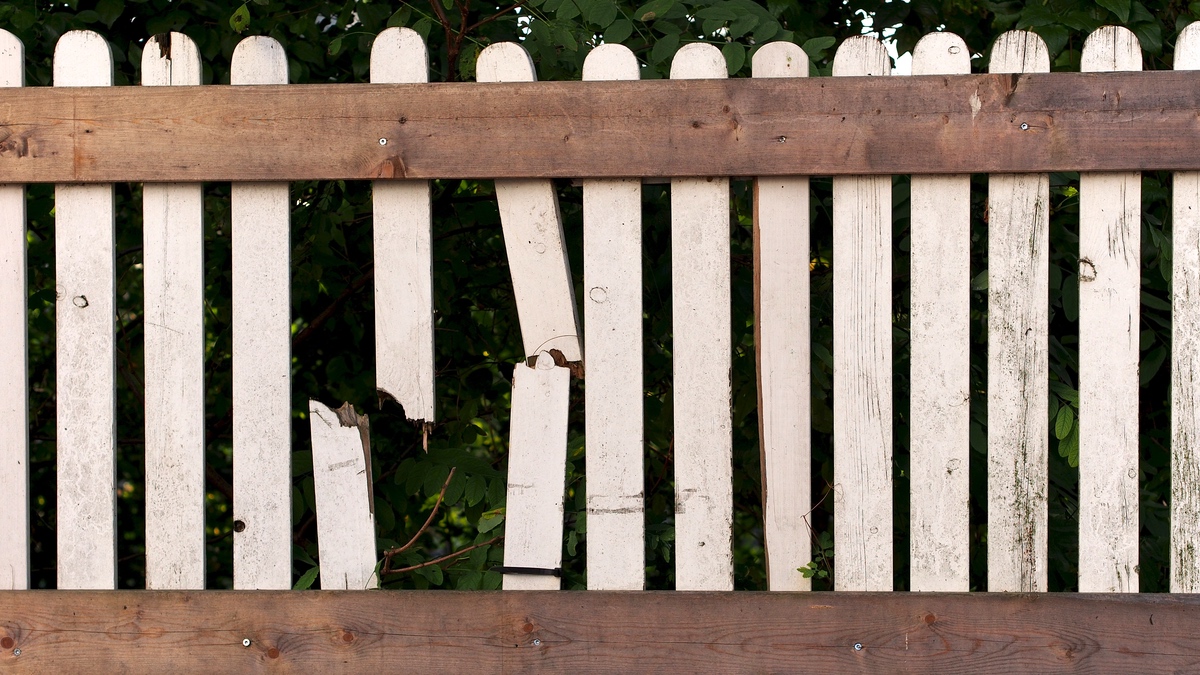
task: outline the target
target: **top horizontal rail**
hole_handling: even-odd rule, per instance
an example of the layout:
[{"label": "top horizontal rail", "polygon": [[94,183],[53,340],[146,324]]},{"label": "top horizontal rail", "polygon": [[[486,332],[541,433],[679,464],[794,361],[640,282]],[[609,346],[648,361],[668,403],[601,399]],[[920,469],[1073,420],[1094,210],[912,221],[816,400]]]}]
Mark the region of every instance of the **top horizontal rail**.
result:
[{"label": "top horizontal rail", "polygon": [[1200,72],[1155,72],[594,82],[386,84],[334,84],[267,86],[15,88],[0,92],[0,183],[259,181],[404,178],[545,178],[1000,173],[1068,171],[1200,170]]}]

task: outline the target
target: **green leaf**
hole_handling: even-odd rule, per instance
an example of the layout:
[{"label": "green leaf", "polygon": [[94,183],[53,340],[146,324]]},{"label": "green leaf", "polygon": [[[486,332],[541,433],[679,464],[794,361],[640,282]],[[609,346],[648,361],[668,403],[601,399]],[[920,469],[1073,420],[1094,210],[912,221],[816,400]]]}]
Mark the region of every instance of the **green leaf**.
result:
[{"label": "green leaf", "polygon": [[107,27],[111,27],[124,11],[124,0],[100,0],[96,6],[96,11],[100,19]]},{"label": "green leaf", "polygon": [[556,13],[556,19],[563,21],[572,19],[582,14],[579,8],[573,0],[564,0]]},{"label": "green leaf", "polygon": [[331,56],[336,56],[340,53],[342,46],[343,38],[342,36],[338,36],[331,41],[328,48],[328,54]]},{"label": "green leaf", "polygon": [[780,30],[780,24],[774,21],[770,21],[761,25],[753,32],[753,38],[756,43],[763,43],[773,38]]},{"label": "green leaf", "polygon": [[505,518],[503,508],[483,514],[478,523],[478,531],[481,533],[489,532],[503,523]]},{"label": "green leaf", "polygon": [[240,33],[244,31],[249,26],[250,20],[250,12],[247,4],[243,3],[231,16],[229,20],[229,25],[235,32]]},{"label": "green leaf", "polygon": [[296,582],[292,590],[307,590],[312,586],[318,575],[319,567],[312,567],[301,576]]},{"label": "green leaf", "polygon": [[679,44],[679,35],[666,35],[657,41],[651,51],[650,62],[655,64],[671,58],[676,51]]},{"label": "green leaf", "polygon": [[746,59],[746,52],[745,48],[742,44],[735,42],[728,42],[723,46],[721,50],[726,62],[729,75],[732,76],[739,72],[744,64]]},{"label": "green leaf", "polygon": [[420,35],[422,39],[427,41],[434,24],[432,20],[428,17],[423,17],[412,26],[412,29]]},{"label": "green leaf", "polygon": [[695,13],[696,17],[702,19],[713,19],[721,21],[732,21],[737,19],[739,15],[735,12],[725,7],[714,6],[701,9]]},{"label": "green leaf", "polygon": [[568,533],[566,549],[569,556],[576,556],[577,554],[578,537],[575,531],[573,530]]},{"label": "green leaf", "polygon": [[584,20],[588,23],[598,26],[602,29],[607,28],[618,17],[618,9],[613,0],[583,0],[582,11]]},{"label": "green leaf", "polygon": [[633,16],[637,17],[640,21],[648,23],[663,15],[674,6],[676,0],[651,0],[634,12]]},{"label": "green leaf", "polygon": [[1061,398],[1078,407],[1080,402],[1078,391],[1067,385],[1057,381],[1050,381],[1050,389]]},{"label": "green leaf", "polygon": [[554,29],[555,44],[573,53],[578,50],[578,44],[574,35],[569,29],[564,26],[558,25]]},{"label": "green leaf", "polygon": [[407,5],[403,5],[400,9],[393,13],[386,23],[386,27],[402,27],[406,25],[411,15],[412,11],[411,7]]},{"label": "green leaf", "polygon": [[822,59],[825,51],[836,44],[837,40],[831,36],[811,38],[802,45],[802,49],[807,53],[812,63]]},{"label": "green leaf", "polygon": [[1131,5],[1131,0],[1096,0],[1097,4],[1112,12],[1117,17],[1119,21],[1123,23],[1128,21]]},{"label": "green leaf", "polygon": [[1067,437],[1074,427],[1074,415],[1071,406],[1063,406],[1059,408],[1055,423],[1055,436],[1059,441]]},{"label": "green leaf", "polygon": [[729,27],[729,37],[735,39],[740,37],[757,26],[759,22],[759,18],[752,14],[743,14],[731,23]]},{"label": "green leaf", "polygon": [[971,282],[971,289],[975,291],[980,291],[987,290],[989,278],[988,275],[988,270],[985,269],[973,278]]},{"label": "green leaf", "polygon": [[467,506],[474,506],[484,499],[486,492],[486,482],[481,476],[471,476],[466,482],[464,493]]},{"label": "green leaf", "polygon": [[603,34],[605,43],[614,44],[621,44],[631,36],[632,32],[632,24],[629,20],[621,19],[612,23]]},{"label": "green leaf", "polygon": [[91,10],[84,10],[75,15],[76,20],[86,24],[94,23],[100,20],[100,16],[98,12]]}]

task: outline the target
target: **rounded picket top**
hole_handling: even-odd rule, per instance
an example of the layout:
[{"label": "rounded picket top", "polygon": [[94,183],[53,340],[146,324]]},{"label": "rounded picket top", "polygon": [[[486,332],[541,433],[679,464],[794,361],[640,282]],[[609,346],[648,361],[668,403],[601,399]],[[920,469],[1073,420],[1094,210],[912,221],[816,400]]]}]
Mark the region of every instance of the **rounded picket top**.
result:
[{"label": "rounded picket top", "polygon": [[143,86],[200,85],[202,77],[202,64],[199,52],[193,40],[186,35],[178,32],[157,34],[148,40],[142,55],[141,64],[142,82]]},{"label": "rounded picket top", "polygon": [[620,44],[610,43],[600,45],[594,49],[586,56],[583,67],[582,80],[640,80],[640,69],[636,57],[630,49]]},{"label": "rounded picket top", "polygon": [[372,46],[370,60],[370,82],[375,83],[424,83],[429,81],[429,71],[428,52],[425,42],[417,31],[404,27],[390,27],[379,33]]},{"label": "rounded picket top", "polygon": [[723,54],[716,46],[705,43],[695,42],[685,45],[677,51],[672,61],[670,73],[671,79],[723,79],[728,77],[727,65]]},{"label": "rounded picket top", "polygon": [[956,34],[947,32],[925,34],[913,49],[912,75],[961,74],[971,73],[970,62],[970,53],[963,39]]},{"label": "rounded picket top", "polygon": [[24,85],[24,49],[23,44],[14,34],[0,28],[0,87],[18,87]]},{"label": "rounded picket top", "polygon": [[799,46],[792,42],[776,41],[764,45],[758,49],[752,60],[752,76],[758,78],[808,77],[809,73],[809,59],[807,53]]},{"label": "rounded picket top", "polygon": [[503,83],[501,82],[526,82],[537,81],[537,77],[534,62],[526,50],[520,45],[514,42],[499,42],[487,46],[480,54],[476,63],[476,82]]},{"label": "rounded picket top", "polygon": [[241,41],[234,50],[231,66],[231,85],[263,85],[288,83],[288,69],[286,53],[281,44],[274,39],[266,36],[249,36]]},{"label": "rounded picket top", "polygon": [[1050,66],[1048,49],[1043,39],[1032,31],[1016,30],[1002,33],[993,44],[988,72],[993,74],[1002,73],[1049,72]]},{"label": "rounded picket top", "polygon": [[73,30],[62,35],[56,44],[53,60],[53,86],[105,86],[112,85],[114,76],[112,53],[108,44],[98,33],[86,30]]},{"label": "rounded picket top", "polygon": [[1182,30],[1176,42],[1174,57],[1174,70],[1195,70],[1200,69],[1200,21],[1190,24]]},{"label": "rounded picket top", "polygon": [[1137,38],[1129,29],[1119,26],[1107,25],[1099,28],[1091,33],[1086,40],[1081,54],[1081,72],[1141,71],[1143,66],[1140,43]]},{"label": "rounded picket top", "polygon": [[832,74],[836,76],[884,76],[891,74],[891,61],[885,46],[876,38],[869,36],[856,36],[848,39],[839,46],[834,56]]}]

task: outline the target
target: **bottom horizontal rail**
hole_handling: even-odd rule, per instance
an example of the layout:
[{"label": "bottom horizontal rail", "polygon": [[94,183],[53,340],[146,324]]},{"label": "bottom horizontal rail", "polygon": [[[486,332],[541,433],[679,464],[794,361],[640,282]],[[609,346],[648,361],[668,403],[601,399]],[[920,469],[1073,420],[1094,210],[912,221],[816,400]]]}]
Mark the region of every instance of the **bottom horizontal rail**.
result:
[{"label": "bottom horizontal rail", "polygon": [[1200,595],[849,593],[679,592],[215,591],[0,591],[0,673],[143,672],[449,672],[463,673],[527,671],[716,672],[774,671],[996,673],[1088,670],[1092,672],[1195,672],[1200,666]]}]

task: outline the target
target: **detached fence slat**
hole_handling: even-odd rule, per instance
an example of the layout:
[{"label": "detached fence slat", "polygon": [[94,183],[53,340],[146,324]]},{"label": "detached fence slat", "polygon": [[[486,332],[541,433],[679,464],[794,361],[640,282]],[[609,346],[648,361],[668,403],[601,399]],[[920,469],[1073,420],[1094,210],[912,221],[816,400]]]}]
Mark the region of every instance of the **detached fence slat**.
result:
[{"label": "detached fence slat", "polygon": [[[672,333],[676,524],[676,588],[680,590],[733,590],[732,535],[731,289],[729,179],[722,177],[672,179],[671,185]],[[671,65],[671,79],[707,79],[727,77],[726,64],[722,53],[710,44],[691,43],[678,50]]]},{"label": "detached fence slat", "polygon": [[[375,318],[377,389],[402,405],[406,418],[433,423],[435,416],[435,401],[430,188],[426,180],[388,180],[373,182]],[[371,49],[371,82],[428,82],[428,59],[426,46],[417,32],[407,28],[389,28],[379,34]],[[379,143],[385,147],[392,139],[381,137]]]},{"label": "detached fence slat", "polygon": [[[645,584],[644,549],[643,405],[641,180],[621,179],[583,181],[584,272],[586,345],[588,350],[586,400],[587,552],[588,588],[596,590],[642,590]],[[638,80],[640,75],[638,63],[631,50],[621,45],[602,45],[588,54],[583,67],[583,80]]]},{"label": "detached fence slat", "polygon": [[[770,590],[810,590],[811,582],[798,571],[811,561],[812,534],[808,519],[811,508],[810,289],[809,179],[805,176],[756,178],[754,191],[756,331],[760,439],[764,500],[764,538]],[[755,78],[793,78],[808,76],[809,60],[806,53],[794,43],[777,42],[762,46],[753,57],[752,70]],[[780,144],[791,140],[781,136]]]},{"label": "detached fence slat", "polygon": [[[988,591],[1045,591],[1047,578],[1048,394],[1048,279],[1049,180],[1047,174],[990,175],[988,201],[989,304],[988,323]],[[1033,32],[1011,31],[1002,35],[993,46],[990,65],[991,73],[1049,72],[1049,56],[1044,42]]]},{"label": "detached fence slat", "polygon": [[[836,590],[876,591],[893,589],[892,538],[892,317],[891,296],[892,260],[892,180],[890,176],[846,176],[833,179],[833,218],[834,498],[834,537],[837,556],[835,582]],[[841,44],[834,58],[833,76],[889,76],[891,62],[882,43],[872,38],[854,37]]]},{"label": "detached fence slat", "polygon": [[[116,582],[115,452],[116,448],[114,327],[115,309],[115,228],[112,184],[80,185],[60,184],[55,187],[56,248],[57,412],[57,586],[62,589],[112,589]],[[53,67],[54,86],[111,86],[113,79],[112,57],[107,41],[92,31],[72,31],[63,35],[56,46]]]},{"label": "detached fence slat", "polygon": [[352,405],[347,403],[335,411],[315,400],[309,400],[309,406],[319,551],[319,565],[322,590],[359,590],[378,587],[379,581],[375,574],[376,552],[369,423],[366,415],[358,416]]},{"label": "detached fence slat", "polygon": [[[0,418],[6,421],[0,427],[0,590],[25,590],[29,583],[29,483],[28,460],[27,304],[25,191],[23,185],[0,185],[0,342],[0,390],[5,392]],[[23,87],[24,62],[23,44],[10,32],[0,29],[0,87]]]},{"label": "detached fence slat", "polygon": [[[233,184],[231,194],[232,278],[234,541],[234,586],[238,589],[286,589],[291,587],[291,538],[290,277],[290,219],[289,186],[285,183]],[[233,52],[232,85],[287,84],[287,64],[284,50],[274,39],[257,36],[244,39]]]},{"label": "detached fence slat", "polygon": [[[911,324],[910,505],[911,513],[910,586],[913,591],[969,591],[969,582],[970,268],[970,175],[924,176],[911,177]],[[970,73],[970,53],[960,36],[949,33],[932,33],[922,38],[913,51],[913,75],[964,74]]]},{"label": "detached fence slat", "polygon": [[[1139,388],[1141,216],[1141,174],[1135,173],[1080,173],[1079,330],[1079,591],[1084,592],[1138,592],[1139,471]],[[1088,36],[1082,52],[1081,69],[1085,72],[1142,70],[1142,55],[1138,40],[1126,27],[1104,26]]]},{"label": "detached fence slat", "polygon": [[[202,186],[197,184],[147,184],[143,187],[145,320],[146,585],[148,589],[179,590],[204,588],[205,570],[204,287],[204,246]],[[142,84],[148,86],[201,85],[201,58],[192,39],[180,33],[167,33],[150,38],[142,55]]]}]

